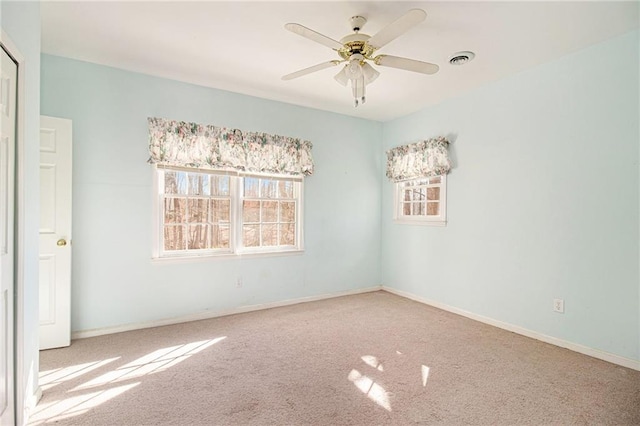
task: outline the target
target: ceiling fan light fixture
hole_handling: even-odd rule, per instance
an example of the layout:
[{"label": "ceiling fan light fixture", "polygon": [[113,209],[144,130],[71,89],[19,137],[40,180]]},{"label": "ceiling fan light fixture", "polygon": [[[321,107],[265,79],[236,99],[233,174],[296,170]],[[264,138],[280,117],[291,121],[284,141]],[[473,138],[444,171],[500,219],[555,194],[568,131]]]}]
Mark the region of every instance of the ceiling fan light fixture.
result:
[{"label": "ceiling fan light fixture", "polygon": [[351,80],[360,78],[363,74],[362,63],[364,60],[364,56],[357,54],[352,55],[347,66],[347,72],[348,76]]},{"label": "ceiling fan light fixture", "polygon": [[337,82],[346,87],[349,81],[349,77],[347,75],[347,69],[348,65],[345,65],[338,74],[335,75],[334,78]]},{"label": "ceiling fan light fixture", "polygon": [[368,63],[365,62],[363,66],[362,67],[364,77],[366,84],[369,84],[376,80],[380,74],[379,72]]}]

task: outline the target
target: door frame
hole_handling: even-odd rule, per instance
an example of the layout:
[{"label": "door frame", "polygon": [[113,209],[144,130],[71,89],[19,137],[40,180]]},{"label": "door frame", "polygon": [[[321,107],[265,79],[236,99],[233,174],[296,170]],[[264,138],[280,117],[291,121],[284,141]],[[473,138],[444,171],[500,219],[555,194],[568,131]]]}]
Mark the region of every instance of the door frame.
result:
[{"label": "door frame", "polygon": [[[18,66],[16,115],[15,182],[14,247],[14,362],[14,414],[16,426],[24,424],[30,408],[35,407],[37,397],[26,395],[24,375],[25,368],[24,361],[24,317],[25,311],[24,300],[24,281],[25,263],[24,259],[25,235],[24,225],[25,221],[25,190],[24,186],[25,174],[25,84],[25,61],[24,57],[8,35],[1,29],[0,46],[14,59]],[[29,379],[37,381],[37,376]],[[36,375],[38,369],[36,365]]]}]

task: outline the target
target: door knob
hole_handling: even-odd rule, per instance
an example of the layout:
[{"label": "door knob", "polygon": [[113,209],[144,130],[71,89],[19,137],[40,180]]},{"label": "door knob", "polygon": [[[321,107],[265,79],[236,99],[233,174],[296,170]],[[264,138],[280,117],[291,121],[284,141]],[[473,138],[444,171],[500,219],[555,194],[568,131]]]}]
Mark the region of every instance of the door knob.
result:
[{"label": "door knob", "polygon": [[57,246],[65,246],[67,245],[67,241],[64,239],[59,239],[57,242]]}]

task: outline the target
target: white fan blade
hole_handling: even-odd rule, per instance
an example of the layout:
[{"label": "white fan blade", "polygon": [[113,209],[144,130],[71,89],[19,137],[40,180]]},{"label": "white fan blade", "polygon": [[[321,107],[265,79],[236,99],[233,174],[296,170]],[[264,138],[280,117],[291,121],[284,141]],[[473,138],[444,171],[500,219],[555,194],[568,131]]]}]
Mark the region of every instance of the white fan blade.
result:
[{"label": "white fan blade", "polygon": [[374,58],[374,61],[376,65],[391,67],[425,74],[434,74],[439,71],[439,66],[435,64],[420,61],[416,60],[399,57],[388,55],[380,55]]},{"label": "white fan blade", "polygon": [[289,80],[297,78],[314,72],[328,68],[339,64],[341,61],[337,60],[333,60],[315,65],[295,72],[282,77],[282,80]]},{"label": "white fan blade", "polygon": [[337,50],[342,49],[344,46],[339,42],[321,34],[308,28],[296,23],[289,23],[284,25],[286,29],[294,33],[311,40],[324,45],[332,49]]},{"label": "white fan blade", "polygon": [[375,49],[379,49],[421,22],[426,18],[426,12],[420,9],[412,9],[404,15],[381,30],[373,36],[367,41],[368,45]]}]

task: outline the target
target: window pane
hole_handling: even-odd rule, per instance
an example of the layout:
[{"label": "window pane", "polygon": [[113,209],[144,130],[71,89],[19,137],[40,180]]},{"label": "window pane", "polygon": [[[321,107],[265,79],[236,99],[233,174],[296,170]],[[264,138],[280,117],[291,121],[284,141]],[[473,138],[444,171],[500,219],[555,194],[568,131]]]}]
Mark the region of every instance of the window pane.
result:
[{"label": "window pane", "polygon": [[403,196],[404,201],[411,201],[411,196],[412,190],[408,189],[409,190],[404,190],[404,198]]},{"label": "window pane", "polygon": [[187,173],[185,172],[175,172],[176,176],[177,194],[186,195],[187,193]]},{"label": "window pane", "polygon": [[262,222],[269,222],[273,223],[278,221],[278,201],[263,201],[262,204]]},{"label": "window pane", "polygon": [[165,188],[164,192],[167,194],[176,194],[178,193],[176,172],[172,171],[164,171],[164,178],[165,182],[164,184]]},{"label": "window pane", "polygon": [[293,198],[293,194],[294,182],[292,181],[279,181],[278,184],[279,192],[278,196],[280,197],[278,198]]},{"label": "window pane", "polygon": [[424,215],[424,203],[420,202],[415,202],[417,203],[413,203],[413,211],[412,213],[414,216],[419,215]]},{"label": "window pane", "polygon": [[407,216],[410,215],[411,215],[411,203],[403,203],[402,205],[403,211],[403,215]]},{"label": "window pane", "polygon": [[212,222],[228,222],[230,214],[230,204],[229,200],[211,200],[212,208],[211,206],[212,212]]},{"label": "window pane", "polygon": [[439,200],[440,198],[440,188],[438,187],[434,187],[432,188],[428,188],[427,191],[427,199],[430,200]]},{"label": "window pane", "polygon": [[258,190],[259,178],[245,177],[244,180],[244,196],[248,198],[257,198],[259,195]]},{"label": "window pane", "polygon": [[164,223],[182,223],[186,221],[186,199],[182,198],[165,198],[164,203]]},{"label": "window pane", "polygon": [[276,198],[277,194],[277,181],[273,180],[265,179],[261,179],[260,197],[265,198]]},{"label": "window pane", "polygon": [[205,224],[205,225],[189,225],[188,245],[188,249],[204,249],[209,248],[208,239],[209,225]]},{"label": "window pane", "polygon": [[428,202],[427,205],[427,213],[425,213],[429,216],[431,216],[435,215],[435,216],[439,215],[439,203],[437,202]]},{"label": "window pane", "polygon": [[211,175],[211,195],[225,196],[229,195],[230,187],[230,180],[229,176],[221,176]]},{"label": "window pane", "polygon": [[268,225],[262,225],[262,246],[273,246],[278,245],[277,224],[272,224]]},{"label": "window pane", "polygon": [[188,177],[189,179],[189,195],[210,195],[210,175],[206,174],[202,174],[190,173]]},{"label": "window pane", "polygon": [[280,240],[279,245],[295,245],[295,224],[281,224],[280,227]]},{"label": "window pane", "polygon": [[295,222],[295,202],[280,202],[280,222]]},{"label": "window pane", "polygon": [[203,223],[208,222],[209,213],[208,209],[209,205],[208,199],[188,199],[188,207],[189,215],[188,222],[193,223]]},{"label": "window pane", "polygon": [[229,248],[229,236],[230,234],[228,225],[212,225],[211,248]]},{"label": "window pane", "polygon": [[246,199],[243,203],[243,220],[245,223],[258,222],[260,221],[260,201],[246,201]]},{"label": "window pane", "polygon": [[258,247],[260,244],[260,225],[243,225],[243,243],[245,247]]},{"label": "window pane", "polygon": [[429,179],[430,184],[441,183],[441,176],[437,176]]},{"label": "window pane", "polygon": [[413,190],[413,200],[416,201],[420,201],[424,200],[425,196],[425,188],[423,187],[421,188],[417,188]]},{"label": "window pane", "polygon": [[164,250],[185,250],[184,228],[183,226],[164,226]]}]

